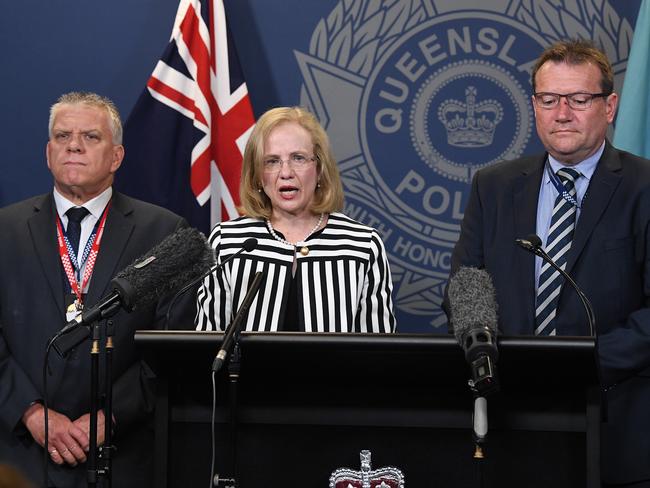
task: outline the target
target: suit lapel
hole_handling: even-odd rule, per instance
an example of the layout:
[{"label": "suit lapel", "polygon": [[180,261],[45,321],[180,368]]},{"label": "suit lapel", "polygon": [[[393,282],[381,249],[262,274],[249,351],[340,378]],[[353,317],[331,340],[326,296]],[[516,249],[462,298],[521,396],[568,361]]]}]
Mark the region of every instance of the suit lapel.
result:
[{"label": "suit lapel", "polygon": [[58,252],[55,221],[56,217],[55,207],[52,194],[51,193],[43,197],[43,199],[35,204],[33,214],[28,220],[28,224],[34,248],[42,270],[50,286],[52,292],[53,300],[59,312],[61,317],[65,317],[64,310],[64,295],[63,280],[60,261],[60,256]]},{"label": "suit lapel", "polygon": [[[514,180],[513,199],[513,209],[515,234],[517,238],[523,238],[536,233],[537,211],[539,192],[546,156],[541,159],[539,157],[529,158],[521,162],[521,172],[518,178]],[[516,290],[519,302],[525,304],[524,315],[526,322],[526,331],[534,329],[535,305],[535,256],[531,253],[517,247],[515,251],[516,267],[519,275]]]},{"label": "suit lapel", "polygon": [[86,298],[86,303],[91,305],[97,303],[108,291],[109,283],[119,270],[118,266],[134,227],[132,221],[128,217],[133,210],[119,193],[114,192],[106,222],[99,252]]},{"label": "suit lapel", "polygon": [[567,259],[566,271],[570,273],[582,252],[594,229],[608,205],[620,181],[620,174],[621,164],[618,155],[608,142],[590,182],[584,207],[581,212],[574,234],[573,241]]}]

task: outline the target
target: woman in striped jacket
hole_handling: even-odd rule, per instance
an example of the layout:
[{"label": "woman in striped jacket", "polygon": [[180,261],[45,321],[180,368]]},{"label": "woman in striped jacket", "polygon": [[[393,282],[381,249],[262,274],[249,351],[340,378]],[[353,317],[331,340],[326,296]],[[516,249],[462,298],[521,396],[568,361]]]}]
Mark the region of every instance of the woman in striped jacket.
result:
[{"label": "woman in striped jacket", "polygon": [[[361,224],[340,213],[343,206],[343,191],[338,170],[326,133],[312,114],[298,107],[284,107],[269,110],[259,119],[245,149],[240,190],[242,217],[218,224],[212,231],[209,240],[216,253],[217,263],[226,263],[205,280],[198,292],[196,330],[225,330],[241,303],[257,271],[263,272],[262,284],[249,310],[245,327],[247,331],[363,332],[386,333],[395,332],[395,320],[392,308],[392,279],[383,243],[376,230]],[[249,237],[257,239],[257,244],[251,252],[244,252],[229,260]]]}]

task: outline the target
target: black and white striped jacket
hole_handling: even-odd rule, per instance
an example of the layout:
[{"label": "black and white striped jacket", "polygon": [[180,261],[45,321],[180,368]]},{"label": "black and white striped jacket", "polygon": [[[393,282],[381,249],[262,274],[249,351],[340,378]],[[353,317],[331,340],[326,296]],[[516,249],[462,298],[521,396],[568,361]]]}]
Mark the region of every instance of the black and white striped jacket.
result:
[{"label": "black and white striped jacket", "polygon": [[[197,294],[196,330],[224,330],[232,319],[233,314],[239,307],[256,272],[264,271],[264,278],[259,291],[249,310],[245,331],[277,331],[279,323],[283,323],[292,264],[295,256],[297,260],[296,281],[298,292],[300,330],[311,332],[360,332],[389,333],[395,331],[395,320],[392,307],[392,279],[383,243],[376,230],[361,224],[340,213],[332,213],[325,227],[294,247],[276,240],[270,233],[264,220],[243,217],[216,225],[209,238],[219,264],[240,249],[246,239],[254,236],[258,241],[256,248],[249,253],[242,253],[206,279]],[[303,246],[310,248],[307,257],[296,251]]]}]

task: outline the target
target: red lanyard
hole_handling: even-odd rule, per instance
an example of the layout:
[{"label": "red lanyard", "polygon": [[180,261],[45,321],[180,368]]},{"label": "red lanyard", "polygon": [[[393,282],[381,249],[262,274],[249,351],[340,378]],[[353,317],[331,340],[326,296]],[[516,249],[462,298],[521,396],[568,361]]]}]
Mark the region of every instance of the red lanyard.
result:
[{"label": "red lanyard", "polygon": [[103,212],[89,255],[86,260],[86,264],[80,286],[75,276],[74,267],[71,261],[64,237],[62,226],[58,215],[56,219],[57,229],[57,236],[60,258],[71,288],[77,298],[76,303],[80,306],[82,303],[82,294],[89,281],[93,271],[102,238],[107,214],[111,203],[110,200]]}]

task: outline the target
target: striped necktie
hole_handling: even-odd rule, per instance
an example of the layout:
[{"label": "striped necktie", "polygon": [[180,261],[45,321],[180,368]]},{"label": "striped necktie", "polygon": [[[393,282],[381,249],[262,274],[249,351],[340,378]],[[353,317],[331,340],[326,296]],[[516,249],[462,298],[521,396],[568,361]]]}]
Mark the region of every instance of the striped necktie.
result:
[{"label": "striped necktie", "polygon": [[[564,271],[566,265],[567,257],[572,241],[575,226],[577,207],[572,203],[561,193],[556,199],[552,214],[545,250],[551,259],[556,262]],[[564,280],[558,271],[554,270],[548,263],[544,262],[540,270],[539,283],[536,300],[536,322],[535,335],[556,335],[555,319],[560,293]],[[575,180],[581,176],[579,172],[570,168],[561,168],[557,173],[567,192],[575,201],[576,195]]]}]

